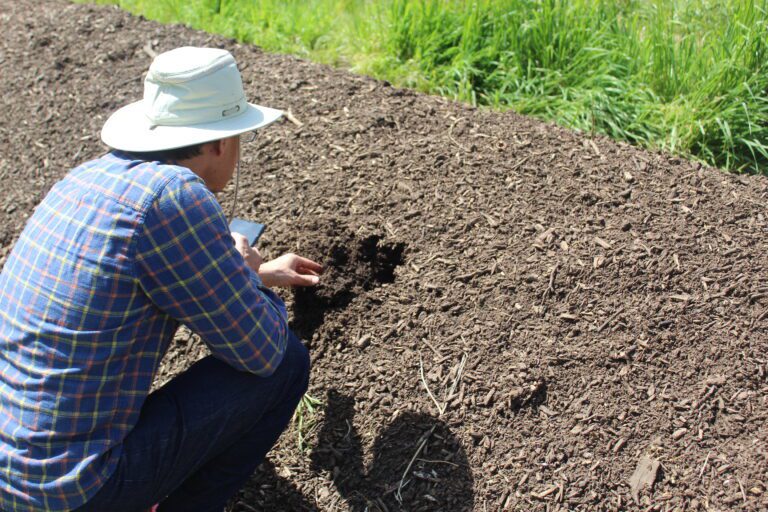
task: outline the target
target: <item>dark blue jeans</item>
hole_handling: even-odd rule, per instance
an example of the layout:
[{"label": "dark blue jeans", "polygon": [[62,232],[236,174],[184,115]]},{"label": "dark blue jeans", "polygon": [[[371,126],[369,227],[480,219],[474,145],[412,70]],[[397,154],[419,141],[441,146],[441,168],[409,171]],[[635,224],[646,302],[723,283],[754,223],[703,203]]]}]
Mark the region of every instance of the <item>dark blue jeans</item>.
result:
[{"label": "dark blue jeans", "polygon": [[222,511],[227,501],[244,485],[287,426],[299,401],[307,389],[310,363],[307,349],[291,334],[283,361],[272,376],[264,378],[236,370],[210,356],[197,362],[188,370],[149,396],[144,404],[137,425],[124,440],[122,454],[115,472],[102,488],[79,512],[141,512],[158,502],[160,511],[197,512]]}]

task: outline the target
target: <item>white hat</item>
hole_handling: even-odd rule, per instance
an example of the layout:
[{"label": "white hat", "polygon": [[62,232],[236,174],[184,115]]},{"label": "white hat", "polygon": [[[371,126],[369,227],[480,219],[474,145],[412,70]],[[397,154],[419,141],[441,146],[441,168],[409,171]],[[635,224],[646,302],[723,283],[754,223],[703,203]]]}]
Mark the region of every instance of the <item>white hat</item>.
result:
[{"label": "white hat", "polygon": [[111,115],[102,128],[101,138],[104,143],[115,149],[132,152],[150,152],[177,148],[222,139],[264,127],[281,117],[282,111],[248,103],[245,98],[241,77],[232,54],[225,50],[208,48],[182,47],[158,55],[153,61],[144,82],[144,96],[142,100],[123,107]]}]

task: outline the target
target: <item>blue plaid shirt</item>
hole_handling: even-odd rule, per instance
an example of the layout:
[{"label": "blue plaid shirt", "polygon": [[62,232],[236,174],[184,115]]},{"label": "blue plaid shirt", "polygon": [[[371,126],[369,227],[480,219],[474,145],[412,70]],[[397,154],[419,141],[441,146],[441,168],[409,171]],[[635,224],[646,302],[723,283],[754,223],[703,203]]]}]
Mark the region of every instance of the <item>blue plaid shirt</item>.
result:
[{"label": "blue plaid shirt", "polygon": [[284,303],[264,286],[235,249],[222,208],[200,178],[184,167],[132,160],[127,155],[114,152],[76,168],[54,186],[32,215],[0,274],[0,507],[4,511],[63,511],[79,507],[95,494],[112,473],[121,454],[121,443],[137,421],[159,364],[180,322],[200,335],[214,355],[237,369],[264,376],[270,375],[281,362],[287,335],[287,317]]}]

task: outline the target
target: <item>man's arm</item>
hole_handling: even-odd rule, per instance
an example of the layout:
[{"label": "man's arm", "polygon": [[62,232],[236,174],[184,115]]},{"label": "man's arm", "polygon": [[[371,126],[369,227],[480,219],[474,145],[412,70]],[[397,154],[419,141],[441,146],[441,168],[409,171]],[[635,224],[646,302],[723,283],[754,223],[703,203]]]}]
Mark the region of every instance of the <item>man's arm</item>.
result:
[{"label": "man's arm", "polygon": [[263,285],[258,275],[247,266],[235,247],[220,206],[203,182],[175,176],[166,186],[150,207],[137,240],[136,271],[141,286],[157,307],[184,324],[201,337],[210,348],[214,356],[241,370],[264,376],[270,376],[281,362],[288,333],[286,306],[276,295]]}]

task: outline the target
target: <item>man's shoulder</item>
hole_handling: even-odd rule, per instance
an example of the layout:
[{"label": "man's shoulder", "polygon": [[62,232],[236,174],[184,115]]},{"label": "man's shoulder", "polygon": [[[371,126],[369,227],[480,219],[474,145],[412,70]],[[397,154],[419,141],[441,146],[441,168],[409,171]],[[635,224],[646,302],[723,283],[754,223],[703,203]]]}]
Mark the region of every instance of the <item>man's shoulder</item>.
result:
[{"label": "man's shoulder", "polygon": [[138,210],[145,210],[164,190],[171,183],[202,183],[201,179],[189,169],[182,166],[165,164],[157,161],[146,161],[134,158],[127,154],[114,151],[93,160],[84,163],[72,170],[61,183],[64,187],[77,190],[87,189],[90,193],[94,193]]}]

